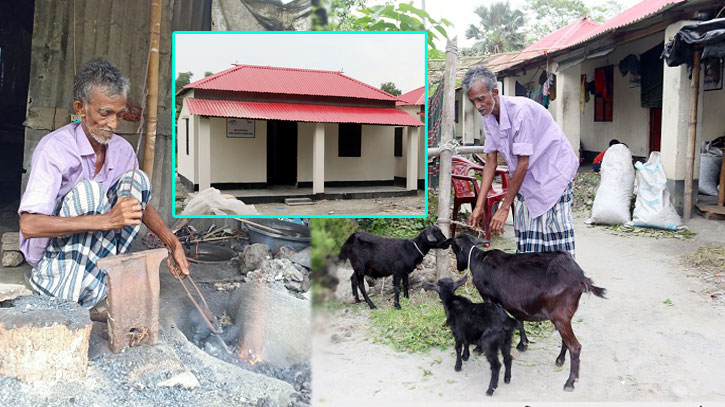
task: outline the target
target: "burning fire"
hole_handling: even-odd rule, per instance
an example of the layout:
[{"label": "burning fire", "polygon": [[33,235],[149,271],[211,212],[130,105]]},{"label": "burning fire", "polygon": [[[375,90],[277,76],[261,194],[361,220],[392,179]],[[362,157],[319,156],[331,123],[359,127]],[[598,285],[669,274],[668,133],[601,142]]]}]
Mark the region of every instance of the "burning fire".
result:
[{"label": "burning fire", "polygon": [[257,290],[254,294],[249,297],[250,304],[249,308],[256,311],[252,313],[248,324],[246,324],[245,330],[240,337],[237,347],[237,354],[240,360],[248,363],[253,366],[262,361],[264,328],[263,325],[265,320],[263,311],[267,309],[267,299],[262,291]]},{"label": "burning fire", "polygon": [[251,349],[247,348],[241,345],[238,350],[238,355],[239,359],[253,366],[257,363],[261,362],[262,358],[256,353]]}]

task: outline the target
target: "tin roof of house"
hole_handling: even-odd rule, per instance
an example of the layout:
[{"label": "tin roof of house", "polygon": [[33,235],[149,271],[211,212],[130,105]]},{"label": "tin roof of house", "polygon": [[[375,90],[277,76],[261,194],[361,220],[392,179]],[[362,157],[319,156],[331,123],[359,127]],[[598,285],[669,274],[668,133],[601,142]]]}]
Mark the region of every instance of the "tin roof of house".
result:
[{"label": "tin roof of house", "polygon": [[531,45],[519,52],[505,54],[489,62],[489,65],[494,72],[499,72],[513,66],[553,51],[565,48],[577,42],[581,42],[599,28],[600,24],[585,17],[547,35],[543,37]]},{"label": "tin roof of house", "polygon": [[491,61],[490,66],[495,72],[499,72],[549,53],[576,46],[622,28],[636,23],[663,12],[679,4],[691,0],[643,0],[605,22],[601,24],[592,21],[587,18],[577,21],[542,38],[538,41],[520,52],[508,54]]},{"label": "tin roof of house", "polygon": [[406,112],[392,107],[386,108],[315,104],[276,102],[240,101],[185,98],[190,115],[197,115],[254,119],[265,120],[281,120],[303,122],[341,123],[351,123],[404,126],[423,126],[424,124]]},{"label": "tin roof of house", "polygon": [[186,85],[183,89],[204,89],[228,91],[238,91],[293,95],[304,95],[338,97],[346,97],[360,99],[370,99],[384,101],[397,101],[396,97],[372,86],[347,76],[340,72],[319,70],[249,65],[236,65],[228,69]]},{"label": "tin roof of house", "polygon": [[426,102],[425,97],[425,88],[423,85],[422,87],[412,90],[397,97],[400,101],[396,102],[396,106],[413,105],[425,105]]}]

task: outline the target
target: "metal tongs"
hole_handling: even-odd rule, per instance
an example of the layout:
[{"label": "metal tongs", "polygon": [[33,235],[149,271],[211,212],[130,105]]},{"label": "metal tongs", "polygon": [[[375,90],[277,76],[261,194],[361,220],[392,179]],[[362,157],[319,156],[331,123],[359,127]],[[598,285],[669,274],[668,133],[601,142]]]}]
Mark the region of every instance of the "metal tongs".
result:
[{"label": "metal tongs", "polygon": [[[217,334],[221,333],[222,331],[216,319],[201,292],[190,275],[187,275],[185,279],[181,278],[181,273],[172,259],[172,254],[169,249],[169,255],[167,258],[167,265],[171,273],[181,284],[190,300],[202,317],[204,321],[210,329],[212,333]],[[195,290],[200,300],[202,305],[199,304],[189,290],[184,282],[186,278],[189,281]]]}]

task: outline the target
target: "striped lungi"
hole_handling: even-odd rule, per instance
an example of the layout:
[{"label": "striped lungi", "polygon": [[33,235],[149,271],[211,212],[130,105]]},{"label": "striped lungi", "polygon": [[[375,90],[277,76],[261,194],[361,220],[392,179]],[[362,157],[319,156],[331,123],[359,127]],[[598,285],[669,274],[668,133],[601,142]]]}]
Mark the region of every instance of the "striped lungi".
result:
[{"label": "striped lungi", "polygon": [[[42,294],[74,301],[85,307],[91,308],[106,297],[105,271],[95,266],[98,259],[111,255],[122,254],[130,248],[133,239],[140,229],[140,225],[127,226],[119,230],[99,231],[92,231],[50,238],[49,244],[43,255],[33,270],[29,282],[33,289]],[[151,197],[151,185],[147,176],[140,170],[127,171],[105,194],[102,185],[96,181],[86,180],[80,182],[59,201],[54,212],[54,216],[70,217],[108,213],[119,198],[130,195],[141,203],[144,210]]]},{"label": "striped lungi", "polygon": [[572,183],[570,183],[557,203],[545,213],[538,217],[532,219],[521,195],[517,195],[518,202],[514,225],[518,253],[533,252],[568,251],[574,258],[575,254],[575,242],[571,206],[573,195]]}]

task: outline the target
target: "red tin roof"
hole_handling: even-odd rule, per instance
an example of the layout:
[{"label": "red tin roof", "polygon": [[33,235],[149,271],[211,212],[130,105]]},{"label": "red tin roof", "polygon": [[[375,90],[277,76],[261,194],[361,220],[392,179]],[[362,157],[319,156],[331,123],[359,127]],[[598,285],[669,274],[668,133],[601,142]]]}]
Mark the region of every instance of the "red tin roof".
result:
[{"label": "red tin roof", "polygon": [[246,101],[216,100],[185,98],[190,114],[197,115],[268,120],[282,120],[304,122],[342,123],[353,123],[387,125],[408,126],[423,126],[424,124],[406,112],[395,108],[382,108],[294,103]]},{"label": "red tin roof", "polygon": [[371,99],[385,101],[393,101],[397,100],[394,96],[374,87],[335,71],[330,71],[263,66],[243,65],[236,65],[231,68],[186,85],[184,88],[253,92],[294,95],[307,95],[337,97],[345,97],[361,99]]},{"label": "red tin roof", "polygon": [[593,22],[587,18],[577,21],[542,38],[519,53],[515,53],[502,56],[490,62],[490,66],[496,73],[518,64],[540,56],[547,52],[551,52],[571,47],[637,22],[662,12],[688,0],[643,0],[602,24]]},{"label": "red tin roof", "polygon": [[533,44],[518,53],[510,53],[499,57],[490,62],[489,65],[494,72],[499,72],[519,63],[526,61],[553,51],[565,48],[577,42],[581,42],[599,28],[600,24],[590,20],[586,17],[566,26],[543,37]]},{"label": "red tin roof", "polygon": [[426,102],[425,97],[425,87],[423,86],[398,96],[399,102],[396,102],[396,106],[413,105],[425,105]]}]

